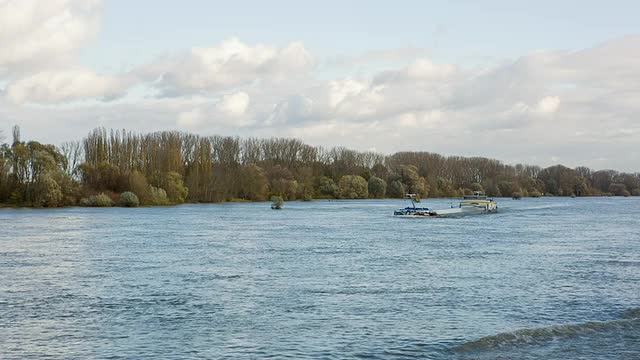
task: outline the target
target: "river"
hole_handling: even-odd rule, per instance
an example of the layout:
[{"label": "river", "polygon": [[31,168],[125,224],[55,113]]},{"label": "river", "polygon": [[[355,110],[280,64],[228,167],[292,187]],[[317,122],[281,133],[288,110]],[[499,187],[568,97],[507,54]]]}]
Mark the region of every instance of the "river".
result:
[{"label": "river", "polygon": [[[129,358],[134,359],[243,358],[341,359],[345,358],[510,359],[639,359],[640,355],[640,198],[540,198],[516,200],[498,199],[500,213],[447,219],[406,219],[392,217],[393,209],[407,205],[401,200],[286,202],[282,211],[272,211],[267,203],[192,204],[173,207],[117,208],[0,209],[0,358]],[[422,206],[447,207],[457,200],[429,199]]]}]

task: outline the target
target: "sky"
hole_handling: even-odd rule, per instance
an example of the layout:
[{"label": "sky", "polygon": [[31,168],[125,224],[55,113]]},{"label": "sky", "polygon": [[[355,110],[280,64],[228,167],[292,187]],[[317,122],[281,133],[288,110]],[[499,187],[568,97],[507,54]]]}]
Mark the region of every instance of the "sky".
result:
[{"label": "sky", "polygon": [[24,138],[55,144],[83,138],[93,127],[122,128],[137,131],[179,130],[205,135],[297,137],[312,145],[337,146],[388,153],[410,150],[454,155],[494,157],[510,164],[565,165],[640,172],[640,20],[640,3],[633,1],[481,1],[273,1],[135,0],[0,0],[0,129],[7,138],[14,123],[20,126]]}]

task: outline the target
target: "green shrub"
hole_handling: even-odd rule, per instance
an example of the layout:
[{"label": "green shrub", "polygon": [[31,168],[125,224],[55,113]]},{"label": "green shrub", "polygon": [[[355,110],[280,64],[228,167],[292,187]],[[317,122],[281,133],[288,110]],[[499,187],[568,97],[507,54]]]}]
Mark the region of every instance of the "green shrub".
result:
[{"label": "green shrub", "polygon": [[103,193],[97,195],[92,195],[87,198],[83,198],[79,201],[81,206],[97,207],[109,207],[113,205],[113,202],[109,196]]},{"label": "green shrub", "polygon": [[109,207],[113,205],[113,202],[109,196],[103,193],[99,194],[100,195],[90,197],[90,200],[92,204],[92,206],[101,207]]},{"label": "green shrub", "polygon": [[133,192],[127,191],[128,192],[123,192],[120,196],[120,205],[124,207],[135,207],[139,206],[140,203],[138,198]]},{"label": "green shrub", "polygon": [[150,190],[151,200],[152,205],[169,205],[170,203],[165,190],[161,188],[150,186]]}]

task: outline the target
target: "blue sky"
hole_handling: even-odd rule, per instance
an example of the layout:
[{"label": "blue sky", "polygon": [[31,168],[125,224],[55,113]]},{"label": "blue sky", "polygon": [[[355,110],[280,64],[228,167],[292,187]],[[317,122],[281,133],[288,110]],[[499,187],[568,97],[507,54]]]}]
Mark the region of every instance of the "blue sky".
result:
[{"label": "blue sky", "polygon": [[629,1],[447,1],[240,1],[61,0],[0,0],[0,130],[7,134],[14,123],[21,126],[26,137],[54,143],[80,138],[97,126],[138,131],[179,130],[197,133],[248,136],[291,136],[315,145],[340,146],[388,153],[403,150],[433,151],[449,155],[484,156],[501,159],[508,163],[556,164],[640,171],[640,124],[637,120],[640,107],[640,47],[640,3]]},{"label": "blue sky", "polygon": [[633,1],[535,1],[524,7],[519,1],[386,1],[341,1],[331,0],[314,2],[296,1],[252,1],[242,0],[227,2],[199,0],[176,1],[126,0],[110,0],[105,3],[102,29],[95,42],[83,52],[83,60],[92,65],[106,69],[129,66],[151,60],[154,56],[188,47],[206,47],[231,37],[237,37],[249,43],[265,43],[283,45],[295,40],[303,41],[306,47],[315,54],[322,57],[356,54],[372,50],[411,47],[428,49],[431,56],[442,61],[473,64],[514,58],[533,51],[546,50],[576,50],[618,37],[640,32],[640,23],[637,16],[640,11],[640,3]]}]

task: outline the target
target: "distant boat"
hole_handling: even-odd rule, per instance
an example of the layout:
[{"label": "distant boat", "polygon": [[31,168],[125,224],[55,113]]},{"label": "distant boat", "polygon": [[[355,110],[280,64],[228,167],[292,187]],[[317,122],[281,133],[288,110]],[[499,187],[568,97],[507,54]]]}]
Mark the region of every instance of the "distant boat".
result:
[{"label": "distant boat", "polygon": [[486,194],[479,192],[474,192],[474,195],[464,195],[458,206],[447,209],[434,210],[426,208],[417,208],[412,200],[413,207],[408,207],[394,211],[394,215],[398,216],[417,217],[449,217],[471,215],[475,214],[494,213],[498,211],[497,203],[492,199],[487,198]]},{"label": "distant boat", "polygon": [[395,210],[394,213],[395,216],[429,216],[430,209],[425,207],[416,207],[416,203],[420,202],[419,197],[415,194],[406,194],[404,197],[411,200],[412,206],[401,209]]}]

